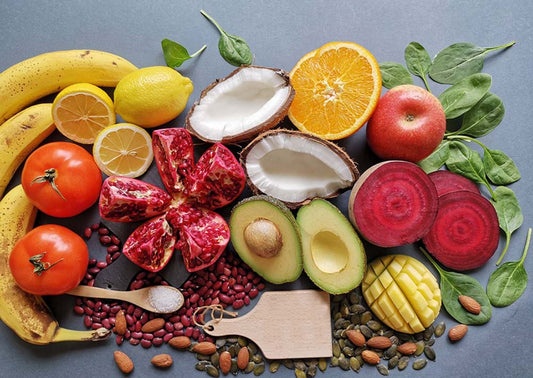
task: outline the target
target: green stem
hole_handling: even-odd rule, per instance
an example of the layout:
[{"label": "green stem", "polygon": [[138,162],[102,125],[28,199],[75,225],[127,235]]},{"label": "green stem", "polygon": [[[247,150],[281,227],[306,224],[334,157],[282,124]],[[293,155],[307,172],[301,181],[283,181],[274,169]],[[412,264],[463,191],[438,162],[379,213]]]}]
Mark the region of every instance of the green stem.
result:
[{"label": "green stem", "polygon": [[205,50],[207,46],[205,45],[203,45],[200,49],[191,55],[189,56],[192,58],[198,55]]},{"label": "green stem", "polygon": [[431,93],[431,88],[430,90],[429,84],[427,80],[426,75],[424,75],[420,77],[422,78],[422,79],[427,90],[427,91]]},{"label": "green stem", "polygon": [[497,259],[496,265],[499,265],[501,262],[507,251],[510,244],[511,236],[511,234],[510,233],[506,233],[506,243],[502,252],[498,260]]},{"label": "green stem", "polygon": [[200,13],[207,18],[210,22],[214,24],[221,34],[226,34],[226,33],[216,21],[203,10],[200,10]]},{"label": "green stem", "polygon": [[437,263],[423,247],[419,247],[419,248],[425,256],[439,273],[442,276],[443,271]]},{"label": "green stem", "polygon": [[484,51],[487,52],[502,49],[510,47],[516,43],[516,41],[512,41],[508,43],[503,45],[489,48],[488,48]]},{"label": "green stem", "polygon": [[520,263],[523,264],[525,259],[527,255],[528,250],[530,243],[531,240],[532,228],[530,228],[529,227],[525,245],[525,246],[522,257],[520,260]]}]

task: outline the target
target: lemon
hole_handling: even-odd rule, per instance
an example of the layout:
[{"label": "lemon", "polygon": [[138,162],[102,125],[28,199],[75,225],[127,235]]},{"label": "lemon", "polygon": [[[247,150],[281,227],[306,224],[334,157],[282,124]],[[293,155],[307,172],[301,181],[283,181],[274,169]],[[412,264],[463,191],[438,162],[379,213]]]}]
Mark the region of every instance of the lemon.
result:
[{"label": "lemon", "polygon": [[114,94],[114,103],[116,112],[126,121],[146,128],[150,128],[162,125],[177,117],[184,109],[193,90],[193,85],[191,80],[170,67],[162,66],[154,66],[139,69],[123,77],[116,86]]},{"label": "lemon", "polygon": [[116,119],[113,101],[105,91],[95,85],[87,83],[80,83],[71,85],[60,91],[54,100],[52,107],[52,116],[58,130],[66,137],[78,143],[89,144],[93,143],[96,136],[102,129],[115,123]]},{"label": "lemon", "polygon": [[153,154],[151,137],[145,129],[133,124],[127,123],[118,123],[107,127],[98,134],[94,142],[93,149],[93,156],[96,163],[103,173],[109,176],[115,175],[135,178],[145,173],[150,166],[153,160]]}]

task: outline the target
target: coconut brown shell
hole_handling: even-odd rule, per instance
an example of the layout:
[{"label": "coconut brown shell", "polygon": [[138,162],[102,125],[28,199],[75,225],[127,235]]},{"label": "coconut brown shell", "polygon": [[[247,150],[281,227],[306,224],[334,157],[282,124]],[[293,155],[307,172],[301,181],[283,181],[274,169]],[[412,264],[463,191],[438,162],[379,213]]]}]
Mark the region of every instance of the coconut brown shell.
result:
[{"label": "coconut brown shell", "polygon": [[[199,100],[195,101],[188,113],[185,122],[185,128],[192,134],[201,140],[211,143],[219,142],[225,144],[229,144],[238,143],[250,140],[263,132],[271,129],[278,125],[287,115],[291,104],[295,95],[295,91],[290,82],[289,74],[285,70],[259,66],[241,66],[222,79],[217,79],[205,88],[201,93]],[[223,82],[232,78],[241,71],[250,68],[256,68],[268,70],[272,70],[282,78],[290,89],[290,94],[277,112],[264,122],[249,129],[247,131],[237,135],[225,137],[219,140],[207,137],[198,133],[191,122],[190,119],[197,106],[201,104],[202,100],[214,87]]]}]

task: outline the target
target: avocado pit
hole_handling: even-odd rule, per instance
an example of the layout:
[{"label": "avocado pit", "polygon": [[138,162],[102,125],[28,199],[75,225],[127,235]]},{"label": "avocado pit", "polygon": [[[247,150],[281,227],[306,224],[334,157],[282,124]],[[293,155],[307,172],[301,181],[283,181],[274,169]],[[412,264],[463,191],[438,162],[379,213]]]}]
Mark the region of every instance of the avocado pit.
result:
[{"label": "avocado pit", "polygon": [[257,218],[252,223],[248,224],[244,230],[244,240],[249,249],[255,254],[261,257],[270,258],[278,255],[283,245],[282,236],[277,226],[270,220],[263,218]]}]

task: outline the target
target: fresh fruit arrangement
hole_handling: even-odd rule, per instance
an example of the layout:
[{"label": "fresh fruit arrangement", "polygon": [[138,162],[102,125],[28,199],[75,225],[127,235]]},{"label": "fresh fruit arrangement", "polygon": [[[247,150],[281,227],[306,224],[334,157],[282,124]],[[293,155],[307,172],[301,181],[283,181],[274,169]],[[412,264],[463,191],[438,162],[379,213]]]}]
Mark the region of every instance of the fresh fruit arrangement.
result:
[{"label": "fresh fruit arrangement", "polygon": [[[490,149],[476,139],[492,131],[503,119],[503,103],[490,90],[492,77],[481,72],[484,50],[469,44],[452,45],[432,59],[418,42],[406,46],[406,68],[390,61],[379,65],[369,51],[353,42],[331,42],[303,56],[290,71],[254,65],[250,48],[243,38],[227,33],[211,16],[201,12],[220,32],[219,51],[225,61],[240,68],[204,89],[185,117],[183,128],[168,125],[186,109],[194,83],[174,69],[204,50],[190,55],[184,47],[167,39],[161,41],[167,66],[137,67],[116,55],[94,50],[56,51],[30,58],[0,73],[0,144],[0,196],[24,162],[20,184],[5,195],[0,202],[1,287],[0,318],[24,340],[36,344],[72,340],[102,340],[115,333],[118,347],[125,341],[148,348],[164,344],[204,356],[196,367],[212,376],[240,372],[261,374],[267,369],[263,356],[251,339],[214,339],[204,333],[206,311],[230,314],[251,303],[265,287],[262,278],[273,286],[293,282],[304,272],[316,288],[331,295],[333,330],[331,366],[359,371],[362,364],[373,365],[384,375],[413,355],[435,360],[431,337],[445,328],[433,325],[442,307],[460,324],[449,331],[448,338],[455,343],[465,337],[469,325],[489,322],[492,306],[507,306],[520,298],[528,283],[524,266],[531,230],[521,260],[504,264],[492,274],[486,289],[466,272],[483,267],[498,249],[500,228],[506,235],[506,244],[497,265],[505,255],[511,234],[522,225],[523,217],[515,195],[508,186],[521,176],[511,159],[501,151]],[[41,295],[62,295],[81,283],[93,286],[96,276],[122,254],[141,269],[128,289],[166,283],[158,274],[171,263],[182,264],[192,275],[181,288],[185,305],[174,314],[159,318],[127,303],[108,303],[77,298],[75,310],[89,331],[69,331],[58,326]],[[87,228],[86,239],[96,232],[108,249],[106,261],[91,259],[85,241],[68,228],[52,224],[33,228],[37,210],[57,219],[75,216],[96,205],[103,221],[139,224],[123,243],[102,226]],[[336,141],[353,135],[366,124],[366,143],[381,161],[363,172]],[[389,253],[387,248],[418,243],[422,253],[439,274],[440,281],[415,257]],[[316,362],[286,361],[300,376],[328,368],[323,358]],[[126,375],[133,370],[133,360],[118,350],[113,355],[118,368]],[[173,366],[173,356],[163,353],[150,360],[154,366],[165,370]],[[142,178],[154,161],[163,188]],[[348,209],[341,209],[328,200],[350,190]],[[365,243],[381,248],[383,255],[367,262]],[[438,97],[430,92],[429,79],[449,86]],[[71,142],[44,142],[55,129]],[[36,100],[56,92],[54,103],[29,106]],[[426,89],[412,84],[411,74],[422,78]],[[463,143],[472,141],[483,149],[483,156]],[[419,359],[412,364],[417,371],[428,361]],[[455,131],[448,125],[451,120],[463,122]],[[483,184],[491,196],[487,200],[477,184]],[[291,124],[276,129],[286,117]],[[222,214],[225,208],[231,211],[227,221]],[[274,361],[270,363],[270,372],[278,370]],[[91,152],[77,144],[93,145]],[[382,97],[382,85],[390,89]]]}]

